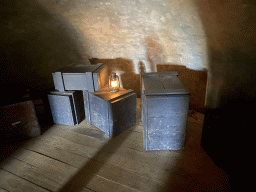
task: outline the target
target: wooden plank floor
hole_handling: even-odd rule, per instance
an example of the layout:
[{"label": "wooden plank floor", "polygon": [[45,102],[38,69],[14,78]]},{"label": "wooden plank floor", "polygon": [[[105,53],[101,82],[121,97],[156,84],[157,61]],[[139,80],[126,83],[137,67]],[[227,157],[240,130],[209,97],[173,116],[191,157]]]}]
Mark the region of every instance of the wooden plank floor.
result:
[{"label": "wooden plank floor", "polygon": [[24,142],[23,145],[0,164],[0,191],[86,191],[105,191],[143,191],[147,192],[154,191],[158,192],[165,191],[228,191],[229,187],[228,178],[222,170],[216,167],[200,146],[200,142],[204,115],[196,112],[189,114],[187,126],[186,144],[184,150],[176,151],[150,151],[146,152],[143,146],[143,124],[139,121],[140,114],[138,105],[138,121],[136,125],[114,138],[109,138],[101,131],[94,126],[90,126],[84,121],[77,126],[54,125],[39,137]]}]

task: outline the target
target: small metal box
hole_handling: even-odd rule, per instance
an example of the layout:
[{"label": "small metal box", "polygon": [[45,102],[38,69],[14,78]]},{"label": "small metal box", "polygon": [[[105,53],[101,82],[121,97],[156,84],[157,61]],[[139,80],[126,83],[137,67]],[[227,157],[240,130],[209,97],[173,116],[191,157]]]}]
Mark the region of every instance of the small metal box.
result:
[{"label": "small metal box", "polygon": [[108,82],[108,70],[107,66],[100,63],[98,64],[94,65],[71,65],[58,70],[56,72],[52,73],[55,87],[55,89],[59,91],[70,90],[87,90],[91,92],[97,91],[102,87]]},{"label": "small metal box", "polygon": [[67,91],[63,92],[55,91],[51,91],[48,95],[49,102],[51,110],[54,123],[59,124],[70,125],[74,125],[79,124],[83,119],[84,121],[85,115],[84,108],[83,95],[82,91]]},{"label": "small metal box", "polygon": [[189,90],[185,89],[179,80],[176,72],[165,72],[159,73],[145,73],[141,74],[141,91],[142,119],[144,127],[144,147],[148,150],[179,150],[184,148],[185,139],[186,131],[187,117],[189,105],[189,97],[190,93]]},{"label": "small metal box", "polygon": [[137,94],[132,90],[128,90],[120,88],[118,92],[113,93],[109,92],[109,87],[105,87],[99,91],[92,93],[88,93],[87,102],[89,111],[88,112],[88,116],[89,122],[103,131],[104,131],[106,136],[110,137],[114,136],[132,126],[136,123],[136,110]]}]

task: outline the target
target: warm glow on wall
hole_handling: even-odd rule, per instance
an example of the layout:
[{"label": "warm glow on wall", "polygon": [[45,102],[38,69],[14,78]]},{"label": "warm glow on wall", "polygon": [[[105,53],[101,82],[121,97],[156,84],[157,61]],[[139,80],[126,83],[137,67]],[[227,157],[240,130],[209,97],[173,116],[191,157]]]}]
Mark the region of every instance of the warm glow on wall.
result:
[{"label": "warm glow on wall", "polygon": [[144,66],[145,72],[155,72],[158,64],[166,64],[183,65],[190,69],[201,70],[208,67],[207,50],[206,39],[201,21],[195,6],[188,0],[180,1],[158,0],[116,1],[112,0],[100,1],[91,1],[77,0],[70,3],[70,1],[58,1],[58,3],[50,3],[46,0],[37,0],[44,5],[47,9],[51,9],[54,15],[61,17],[66,24],[66,26],[70,25],[76,32],[68,33],[79,43],[79,51],[83,52],[88,58],[109,59],[121,58],[131,61],[130,66],[131,70],[136,74],[140,74],[140,65]]}]

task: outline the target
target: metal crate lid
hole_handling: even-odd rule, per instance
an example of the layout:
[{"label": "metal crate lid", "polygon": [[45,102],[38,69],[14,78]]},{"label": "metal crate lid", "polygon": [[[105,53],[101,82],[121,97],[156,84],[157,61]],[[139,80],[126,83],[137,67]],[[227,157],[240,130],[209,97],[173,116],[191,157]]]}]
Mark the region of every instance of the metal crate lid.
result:
[{"label": "metal crate lid", "polygon": [[59,72],[67,74],[79,74],[89,72],[93,72],[103,65],[102,63],[99,63],[95,65],[86,65],[82,64],[78,65],[73,64],[62,68],[56,71],[57,72]]},{"label": "metal crate lid", "polygon": [[121,98],[132,93],[134,93],[135,94],[133,90],[129,89],[127,89],[119,88],[119,91],[114,93],[109,92],[109,89],[107,84],[106,86],[105,86],[101,89],[100,90],[93,93],[90,93],[102,99],[110,102],[117,99]]},{"label": "metal crate lid", "polygon": [[142,74],[142,90],[145,95],[150,95],[169,94],[190,94],[189,90],[185,88],[184,87],[178,78],[177,73],[178,72],[157,72],[153,73],[146,73]]}]

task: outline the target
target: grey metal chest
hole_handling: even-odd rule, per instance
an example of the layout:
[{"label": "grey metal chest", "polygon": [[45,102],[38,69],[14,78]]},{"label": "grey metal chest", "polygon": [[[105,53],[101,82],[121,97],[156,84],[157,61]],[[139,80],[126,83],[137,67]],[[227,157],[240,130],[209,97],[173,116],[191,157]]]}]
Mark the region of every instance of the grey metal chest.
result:
[{"label": "grey metal chest", "polygon": [[187,118],[189,103],[189,97],[190,93],[189,90],[185,89],[179,80],[176,72],[162,72],[160,73],[147,73],[141,74],[141,96],[142,114],[141,118],[143,123],[144,129],[144,147],[148,150],[179,150],[184,148],[186,131]]},{"label": "grey metal chest", "polygon": [[67,91],[63,92],[55,91],[51,91],[48,95],[49,102],[51,110],[54,123],[59,124],[70,125],[74,125],[79,124],[83,119],[84,121],[85,115],[84,108],[83,95],[82,91]]},{"label": "grey metal chest", "polygon": [[136,123],[137,118],[136,110],[137,94],[132,90],[128,90],[120,88],[119,92],[113,93],[109,92],[108,86],[99,91],[92,93],[88,93],[87,102],[88,107],[84,107],[90,110],[87,114],[89,116],[89,124],[92,124],[100,129],[105,132],[105,135],[110,137],[114,136],[132,126]]},{"label": "grey metal chest", "polygon": [[86,90],[90,92],[98,91],[99,89],[105,85],[108,81],[108,70],[107,66],[101,63],[94,65],[71,65],[58,70],[56,72],[52,73],[55,87],[55,89],[60,91],[71,90]]}]

